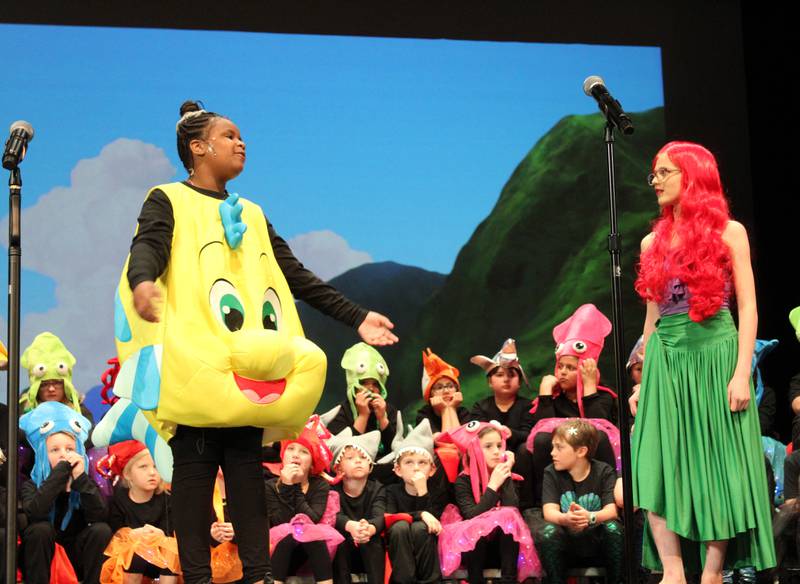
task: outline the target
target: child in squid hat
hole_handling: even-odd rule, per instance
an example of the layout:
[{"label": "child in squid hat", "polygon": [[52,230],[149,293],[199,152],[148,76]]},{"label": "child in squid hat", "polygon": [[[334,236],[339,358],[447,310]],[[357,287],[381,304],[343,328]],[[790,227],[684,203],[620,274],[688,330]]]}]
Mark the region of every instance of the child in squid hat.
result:
[{"label": "child in squid hat", "polygon": [[467,563],[470,582],[482,581],[482,570],[488,566],[487,558],[499,557],[503,582],[515,580],[522,581],[527,578],[541,575],[541,569],[529,530],[519,511],[519,499],[515,482],[523,478],[513,473],[514,453],[506,450],[506,440],[511,435],[507,428],[496,421],[486,422],[472,421],[442,436],[442,441],[449,441],[456,445],[464,456],[464,470],[455,483],[456,512],[451,506],[442,516],[442,531],[439,538],[439,550],[442,575],[447,578],[462,564],[462,553],[469,553]]},{"label": "child in squid hat", "polygon": [[41,404],[20,418],[19,423],[35,453],[35,459],[30,480],[23,483],[20,489],[20,502],[29,524],[22,532],[25,579],[31,582],[48,582],[56,544],[63,544],[71,562],[87,582],[98,581],[103,561],[103,551],[112,535],[107,520],[108,509],[97,485],[88,474],[89,464],[84,445],[91,427],[90,421],[70,407],[58,401],[49,401]]},{"label": "child in squid hat", "polygon": [[337,434],[347,427],[351,428],[354,435],[359,435],[375,430],[379,430],[381,438],[378,447],[378,454],[383,454],[389,451],[396,430],[395,426],[396,408],[386,400],[388,395],[386,384],[389,374],[389,369],[385,360],[376,349],[366,343],[360,342],[347,349],[342,358],[341,365],[345,372],[346,382],[346,399],[340,403],[341,408],[335,418],[327,426],[332,434]]}]

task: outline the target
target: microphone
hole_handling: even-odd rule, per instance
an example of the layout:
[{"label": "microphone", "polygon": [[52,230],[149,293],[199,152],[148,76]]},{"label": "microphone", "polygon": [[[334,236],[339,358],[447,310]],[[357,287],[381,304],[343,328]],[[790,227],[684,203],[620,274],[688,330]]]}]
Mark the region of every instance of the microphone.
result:
[{"label": "microphone", "polygon": [[590,76],[584,81],[583,88],[586,95],[595,99],[598,103],[599,108],[610,122],[620,130],[624,135],[629,135],[634,132],[634,128],[631,119],[626,115],[618,101],[612,97],[605,85],[603,79],[598,76]]},{"label": "microphone", "polygon": [[32,141],[34,134],[33,127],[28,122],[20,120],[13,123],[10,127],[10,136],[6,142],[2,160],[2,167],[8,170],[12,170],[17,167],[24,157],[28,142]]}]

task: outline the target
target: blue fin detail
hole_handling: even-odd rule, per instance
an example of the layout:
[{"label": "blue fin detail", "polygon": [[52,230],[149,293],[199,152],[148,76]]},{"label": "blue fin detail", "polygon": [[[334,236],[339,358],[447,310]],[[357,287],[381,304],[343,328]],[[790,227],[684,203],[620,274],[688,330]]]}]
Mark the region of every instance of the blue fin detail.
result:
[{"label": "blue fin detail", "polygon": [[117,340],[121,342],[127,342],[131,340],[132,336],[128,320],[123,308],[118,288],[115,293],[114,310],[114,333]]},{"label": "blue fin detail", "polygon": [[227,243],[231,249],[236,249],[240,244],[247,227],[241,220],[243,206],[239,201],[239,195],[236,193],[231,193],[228,198],[220,203],[219,211]]},{"label": "blue fin detail", "polygon": [[152,455],[156,452],[156,444],[158,436],[157,432],[152,426],[148,424],[145,434],[145,444]]},{"label": "blue fin detail", "polygon": [[149,345],[142,348],[140,351],[134,379],[132,395],[132,402],[142,410],[149,411],[157,409],[160,393],[160,374],[153,345]]},{"label": "blue fin detail", "polygon": [[127,405],[119,417],[116,422],[111,436],[109,440],[109,444],[114,444],[123,441],[132,439],[132,429],[138,410],[133,403]]}]

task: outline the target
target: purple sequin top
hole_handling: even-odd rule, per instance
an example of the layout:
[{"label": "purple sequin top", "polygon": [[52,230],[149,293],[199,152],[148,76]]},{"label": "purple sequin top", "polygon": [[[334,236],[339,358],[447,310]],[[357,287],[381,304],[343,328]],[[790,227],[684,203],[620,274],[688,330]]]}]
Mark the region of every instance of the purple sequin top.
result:
[{"label": "purple sequin top", "polygon": [[[668,281],[663,299],[659,304],[659,313],[661,317],[689,312],[689,301],[691,294],[687,286],[680,280],[676,276]],[[725,309],[729,308],[729,301],[731,289],[731,284],[728,280],[725,285],[725,295],[720,309]]]}]

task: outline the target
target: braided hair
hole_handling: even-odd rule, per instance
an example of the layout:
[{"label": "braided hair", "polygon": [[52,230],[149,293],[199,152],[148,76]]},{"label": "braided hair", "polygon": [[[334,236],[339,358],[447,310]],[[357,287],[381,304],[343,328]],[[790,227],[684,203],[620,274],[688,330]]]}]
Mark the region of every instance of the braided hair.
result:
[{"label": "braided hair", "polygon": [[180,107],[180,118],[176,125],[177,141],[177,151],[183,165],[190,175],[194,173],[194,163],[190,145],[191,141],[205,138],[211,124],[215,119],[225,117],[214,112],[206,111],[203,107],[203,102],[187,100]]}]

